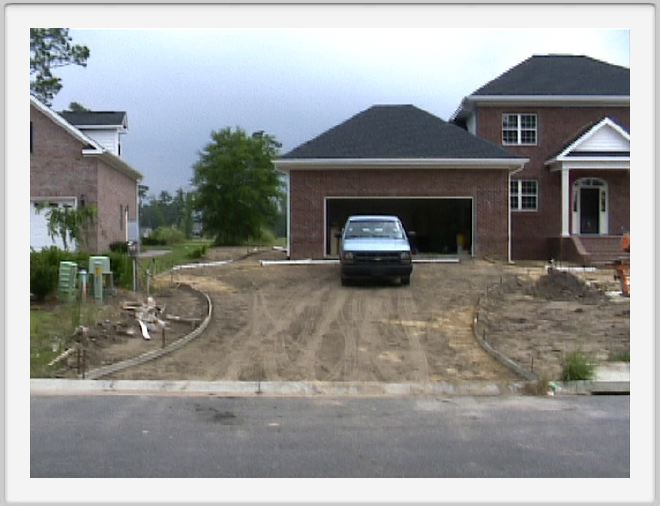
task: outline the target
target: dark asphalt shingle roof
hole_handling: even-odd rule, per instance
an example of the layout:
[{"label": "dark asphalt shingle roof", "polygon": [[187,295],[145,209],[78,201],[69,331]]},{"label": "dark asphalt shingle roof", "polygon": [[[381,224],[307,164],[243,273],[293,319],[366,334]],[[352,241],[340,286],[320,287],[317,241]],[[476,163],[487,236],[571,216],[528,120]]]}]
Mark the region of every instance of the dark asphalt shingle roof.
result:
[{"label": "dark asphalt shingle roof", "polygon": [[627,96],[630,91],[630,69],[603,62],[586,56],[570,55],[535,55],[517,65],[475,91],[472,96],[487,95],[613,95]]},{"label": "dark asphalt shingle roof", "polygon": [[63,111],[59,113],[66,121],[75,126],[99,125],[116,126],[121,125],[126,126],[126,112],[122,111],[87,111],[79,112]]},{"label": "dark asphalt shingle roof", "polygon": [[412,105],[376,105],[365,110],[283,155],[282,159],[311,159],[326,158],[330,159],[357,158],[389,159],[406,158],[422,159],[427,158],[456,158],[460,159],[475,158],[516,158],[494,144],[476,137],[462,129]]}]

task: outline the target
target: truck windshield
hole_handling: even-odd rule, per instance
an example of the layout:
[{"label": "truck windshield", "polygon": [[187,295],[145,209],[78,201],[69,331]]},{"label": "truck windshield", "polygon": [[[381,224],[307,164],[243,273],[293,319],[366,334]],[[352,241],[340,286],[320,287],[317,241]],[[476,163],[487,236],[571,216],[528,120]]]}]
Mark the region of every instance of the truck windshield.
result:
[{"label": "truck windshield", "polygon": [[358,238],[376,238],[399,239],[403,239],[403,231],[398,223],[390,221],[377,221],[365,220],[363,221],[352,221],[348,224],[345,235],[345,239]]}]

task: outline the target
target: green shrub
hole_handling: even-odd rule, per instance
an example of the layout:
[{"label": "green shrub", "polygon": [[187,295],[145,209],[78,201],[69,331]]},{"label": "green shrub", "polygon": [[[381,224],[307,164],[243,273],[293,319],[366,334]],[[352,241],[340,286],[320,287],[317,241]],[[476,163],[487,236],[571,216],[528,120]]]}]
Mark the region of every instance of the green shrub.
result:
[{"label": "green shrub", "polygon": [[123,241],[116,241],[111,243],[110,242],[109,249],[111,252],[128,253],[128,243]]},{"label": "green shrub", "polygon": [[204,244],[202,245],[197,247],[190,251],[187,255],[190,259],[198,259],[203,258],[206,254],[207,250],[207,246],[208,245]]},{"label": "green shrub", "polygon": [[85,253],[75,252],[67,252],[54,246],[40,251],[31,250],[30,255],[30,292],[35,295],[37,301],[42,301],[48,296],[56,292],[58,283],[59,269],[59,265],[61,261],[71,261],[77,263],[79,268],[86,268],[88,261],[89,255]]},{"label": "green shrub", "polygon": [[175,227],[159,227],[153,231],[149,238],[143,239],[143,244],[148,245],[174,245],[185,241],[185,233]]},{"label": "green shrub", "polygon": [[591,362],[588,356],[580,351],[577,351],[566,355],[563,367],[562,380],[566,381],[581,380],[588,380],[593,378],[594,374],[595,366],[593,362]]},{"label": "green shrub", "polygon": [[107,255],[110,259],[110,266],[113,273],[113,282],[115,286],[127,289],[132,289],[133,277],[132,259],[128,254],[120,252],[115,252],[111,251]]}]

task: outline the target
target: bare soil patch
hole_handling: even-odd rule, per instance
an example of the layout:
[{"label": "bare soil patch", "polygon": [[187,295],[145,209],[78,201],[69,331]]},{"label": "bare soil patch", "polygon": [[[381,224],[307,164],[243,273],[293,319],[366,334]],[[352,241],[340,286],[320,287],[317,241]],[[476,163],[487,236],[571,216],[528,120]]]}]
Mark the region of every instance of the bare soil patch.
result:
[{"label": "bare soil patch", "polygon": [[605,290],[616,290],[618,286],[610,269],[593,273],[551,272],[535,279],[527,276],[510,276],[500,285],[496,285],[480,303],[480,323],[486,331],[487,339],[492,346],[527,369],[546,379],[558,379],[561,375],[565,355],[578,350],[590,356],[595,362],[604,362],[630,351],[630,300],[623,298],[611,298],[605,295]]},{"label": "bare soil patch", "polygon": [[[126,301],[144,301],[131,292],[120,290],[117,295],[107,300],[99,310],[103,317],[93,325],[87,328],[86,337],[77,337],[86,351],[86,371],[98,367],[129,359],[162,346],[162,335],[160,331],[150,331],[151,340],[144,339],[139,326],[132,312],[121,309]],[[185,286],[176,285],[160,290],[156,293],[158,305],[163,307],[163,316],[167,314],[201,321],[207,314],[206,302],[202,295]],[[165,342],[168,344],[184,336],[193,330],[198,323],[174,321],[167,319],[165,330]],[[79,373],[78,355],[73,354],[60,364],[59,377],[77,377]]]},{"label": "bare soil patch", "polygon": [[410,382],[479,380],[504,381],[517,380],[516,376],[482,350],[473,337],[471,323],[479,289],[498,278],[498,268],[486,262],[469,261],[464,264],[416,264],[411,287],[375,283],[341,287],[338,265],[260,266],[259,259],[277,257],[278,253],[268,252],[250,256],[228,265],[183,271],[162,280],[165,284],[180,281],[207,292],[214,303],[214,318],[205,333],[183,349],[155,361],[112,375],[117,379],[269,380],[274,381],[297,380]]},{"label": "bare soil patch", "polygon": [[[604,295],[604,289],[617,289],[611,271],[580,275],[581,281],[561,274],[553,279],[544,278],[543,264],[531,263],[515,266],[470,259],[457,264],[415,264],[410,286],[376,283],[341,287],[338,265],[260,266],[261,259],[284,259],[282,252],[213,248],[205,260],[234,260],[229,264],[182,270],[160,276],[152,285],[157,304],[167,304],[169,312],[183,316],[199,315],[203,310],[203,300],[177,286],[183,283],[209,294],[214,306],[214,317],[205,332],[182,349],[150,362],[113,374],[110,379],[289,381],[379,381],[383,382],[474,381],[513,381],[521,379],[486,353],[475,340],[471,324],[480,299],[481,321],[486,327],[489,343],[528,369],[534,359],[534,372],[550,379],[559,376],[563,354],[579,349],[602,361],[619,352],[629,350],[629,302],[613,302]],[[110,332],[114,337],[96,339],[100,343],[90,360],[101,365],[134,356],[161,344],[157,338],[150,342]],[[190,331],[190,326],[173,322],[167,342]]]}]

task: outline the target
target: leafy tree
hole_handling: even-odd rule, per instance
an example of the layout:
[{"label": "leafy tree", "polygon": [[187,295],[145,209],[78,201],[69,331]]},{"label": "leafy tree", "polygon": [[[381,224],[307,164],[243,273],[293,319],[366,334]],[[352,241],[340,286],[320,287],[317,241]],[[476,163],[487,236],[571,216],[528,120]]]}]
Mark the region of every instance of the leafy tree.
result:
[{"label": "leafy tree", "polygon": [[73,64],[85,67],[90,53],[86,46],[72,44],[72,39],[69,35],[69,29],[63,28],[30,28],[30,93],[47,105],[51,104],[52,99],[62,87],[61,78],[53,76],[51,70],[55,68]]},{"label": "leafy tree", "polygon": [[215,245],[233,245],[242,243],[249,239],[260,238],[262,226],[269,224],[277,214],[277,200],[281,193],[281,182],[272,162],[280,145],[273,136],[258,132],[249,137],[243,129],[226,128],[219,131],[212,131],[211,141],[200,154],[200,158],[193,167],[194,173],[192,182],[197,188],[195,199],[196,208],[202,212],[202,220],[205,232],[215,235]]},{"label": "leafy tree", "polygon": [[61,238],[65,251],[68,251],[69,244],[75,241],[78,245],[80,250],[85,250],[87,247],[87,231],[90,225],[94,224],[97,214],[97,210],[95,206],[88,206],[75,209],[71,208],[48,208],[46,217],[48,221],[47,228],[49,236],[54,240],[58,237]]},{"label": "leafy tree", "polygon": [[89,112],[90,110],[79,103],[74,101],[69,104],[69,106],[68,110],[71,112]]}]

